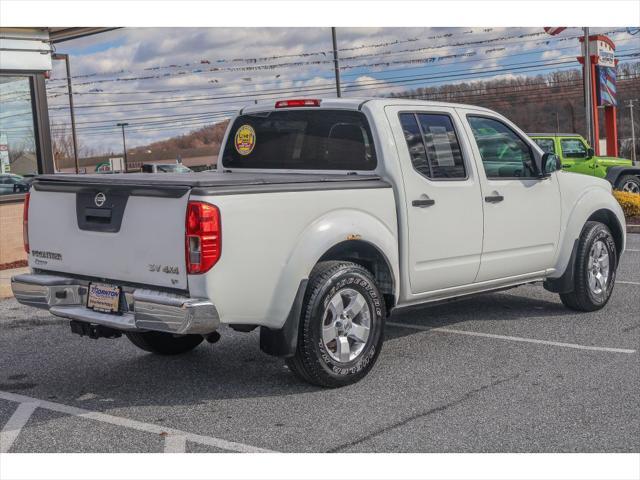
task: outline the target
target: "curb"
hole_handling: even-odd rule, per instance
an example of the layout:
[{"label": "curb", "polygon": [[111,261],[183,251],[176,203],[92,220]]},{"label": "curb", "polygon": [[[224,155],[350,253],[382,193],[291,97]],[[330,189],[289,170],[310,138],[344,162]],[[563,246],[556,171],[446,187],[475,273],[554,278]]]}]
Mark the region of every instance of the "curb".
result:
[{"label": "curb", "polygon": [[635,224],[629,225],[628,223],[627,228],[627,233],[633,233],[640,234],[640,225],[633,225]]},{"label": "curb", "polygon": [[13,293],[11,287],[11,277],[18,274],[25,273],[29,272],[29,267],[18,267],[20,268],[9,269],[0,271],[0,300],[9,298],[13,298]]}]

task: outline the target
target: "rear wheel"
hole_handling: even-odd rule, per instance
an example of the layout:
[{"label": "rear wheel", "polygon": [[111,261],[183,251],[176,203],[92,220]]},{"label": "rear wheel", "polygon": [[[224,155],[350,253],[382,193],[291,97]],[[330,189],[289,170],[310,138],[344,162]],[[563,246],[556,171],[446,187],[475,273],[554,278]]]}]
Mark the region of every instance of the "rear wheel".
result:
[{"label": "rear wheel", "polygon": [[203,340],[202,335],[189,335],[175,336],[171,334],[162,332],[129,332],[125,334],[133,344],[143,350],[153,353],[163,355],[174,355],[187,352],[198,346]]},{"label": "rear wheel", "polygon": [[636,176],[632,175],[623,175],[618,181],[616,185],[616,189],[622,191],[632,193],[640,194],[640,178]]},{"label": "rear wheel", "polygon": [[607,226],[601,223],[591,221],[586,223],[579,240],[574,275],[574,290],[569,293],[559,294],[564,305],[571,309],[581,311],[593,311],[598,310],[605,306],[609,299],[614,288],[617,264],[617,251],[613,237]]},{"label": "rear wheel", "polygon": [[385,313],[384,301],[371,273],[361,266],[354,263],[341,261],[320,262],[312,271],[303,307],[297,349],[294,357],[287,359],[287,364],[294,374],[307,382],[326,387],[338,387],[355,383],[366,375],[372,368],[382,347]]}]

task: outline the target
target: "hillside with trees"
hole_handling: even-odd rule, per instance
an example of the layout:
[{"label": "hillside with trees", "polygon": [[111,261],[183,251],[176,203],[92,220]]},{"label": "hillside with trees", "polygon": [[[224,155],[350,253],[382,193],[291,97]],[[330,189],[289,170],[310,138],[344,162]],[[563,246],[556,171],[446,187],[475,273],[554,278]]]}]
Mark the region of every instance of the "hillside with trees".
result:
[{"label": "hillside with trees", "polygon": [[[560,132],[585,134],[585,114],[581,71],[576,69],[529,77],[518,77],[444,85],[435,87],[423,87],[389,95],[398,98],[411,98],[471,104],[492,109],[506,116],[527,132]],[[631,129],[629,100],[635,100],[636,152],[640,155],[639,123],[640,113],[640,62],[620,64],[617,70],[617,85],[618,99],[617,122],[620,145],[620,156],[631,158]],[[604,137],[604,113],[600,112],[601,137]]]}]

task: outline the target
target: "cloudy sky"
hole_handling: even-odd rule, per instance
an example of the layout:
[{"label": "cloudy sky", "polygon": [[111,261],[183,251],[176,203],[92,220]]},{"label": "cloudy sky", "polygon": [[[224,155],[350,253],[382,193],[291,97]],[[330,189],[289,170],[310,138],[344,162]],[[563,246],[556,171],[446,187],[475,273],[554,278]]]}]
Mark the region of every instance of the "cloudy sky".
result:
[{"label": "cloudy sky", "polygon": [[[327,28],[126,28],[59,44],[56,51],[70,54],[78,132],[81,143],[99,152],[118,151],[122,143],[117,122],[128,122],[127,145],[136,146],[190,131],[228,117],[231,112],[257,100],[272,102],[277,98],[335,96],[331,30]],[[411,88],[492,78],[497,76],[534,75],[550,71],[577,68],[575,57],[579,55],[578,28],[569,28],[557,36],[549,36],[540,28],[339,28],[337,34],[344,96],[381,96]],[[55,128],[69,123],[68,103],[63,62],[55,62],[48,88],[51,121]],[[623,28],[593,29],[594,33],[610,31],[619,55],[640,51],[640,35],[633,36]]]}]

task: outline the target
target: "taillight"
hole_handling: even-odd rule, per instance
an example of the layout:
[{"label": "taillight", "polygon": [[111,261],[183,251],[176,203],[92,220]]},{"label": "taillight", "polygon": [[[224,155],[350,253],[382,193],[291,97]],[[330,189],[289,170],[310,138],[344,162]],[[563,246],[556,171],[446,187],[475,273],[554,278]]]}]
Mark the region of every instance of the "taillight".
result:
[{"label": "taillight", "polygon": [[294,99],[288,100],[277,101],[274,108],[280,108],[301,107],[314,106],[319,107],[321,100],[319,99]]},{"label": "taillight", "polygon": [[197,274],[204,273],[211,269],[220,258],[221,250],[221,230],[219,209],[215,206],[204,202],[190,201],[187,206],[186,223],[185,249],[187,272],[190,274]]},{"label": "taillight", "polygon": [[26,253],[30,253],[29,239],[28,234],[28,214],[30,197],[30,193],[26,192],[24,201],[23,218],[23,243]]}]

